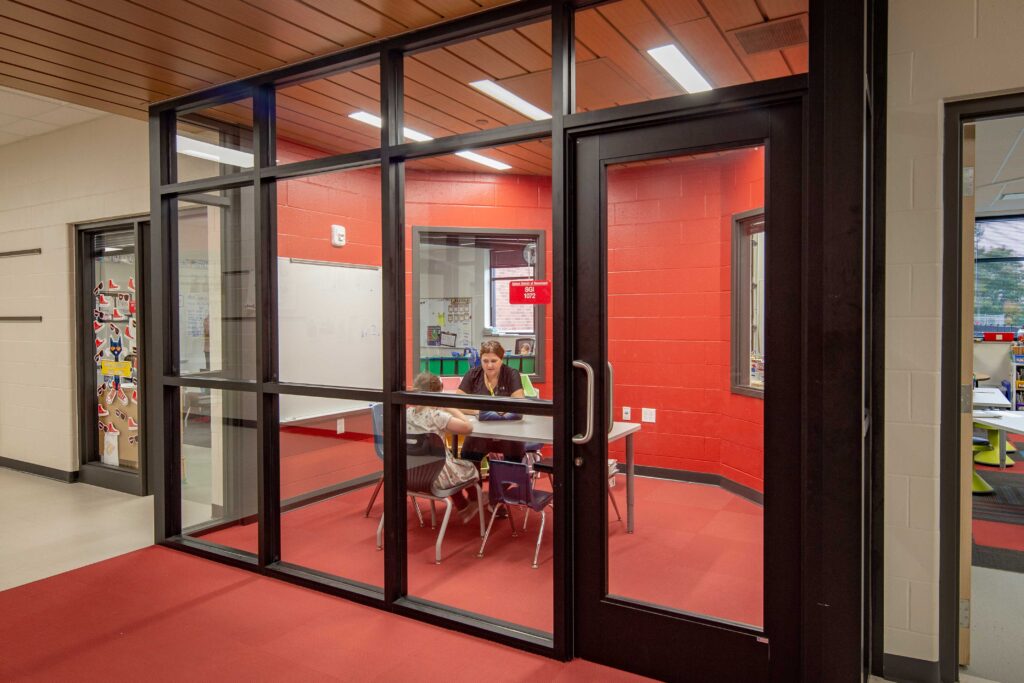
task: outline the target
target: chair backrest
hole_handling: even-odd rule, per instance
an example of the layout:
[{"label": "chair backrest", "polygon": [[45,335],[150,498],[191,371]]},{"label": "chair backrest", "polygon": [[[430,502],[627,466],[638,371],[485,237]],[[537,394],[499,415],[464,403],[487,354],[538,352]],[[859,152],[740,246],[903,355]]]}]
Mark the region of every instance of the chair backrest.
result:
[{"label": "chair backrest", "polygon": [[512,461],[494,460],[489,460],[489,482],[490,494],[492,502],[502,502],[514,505],[529,505],[533,498],[532,479],[529,465]]},{"label": "chair backrest", "polygon": [[445,465],[446,461],[447,449],[441,436],[433,433],[408,433],[406,439],[406,487],[409,492],[415,492],[430,493],[434,481]]},{"label": "chair backrest", "polygon": [[525,397],[530,398],[535,398],[539,397],[539,391],[534,387],[528,374],[524,373],[520,373],[520,377]]},{"label": "chair backrest", "polygon": [[373,438],[375,450],[378,458],[382,460],[384,456],[383,435],[383,403],[375,403],[371,405]]}]

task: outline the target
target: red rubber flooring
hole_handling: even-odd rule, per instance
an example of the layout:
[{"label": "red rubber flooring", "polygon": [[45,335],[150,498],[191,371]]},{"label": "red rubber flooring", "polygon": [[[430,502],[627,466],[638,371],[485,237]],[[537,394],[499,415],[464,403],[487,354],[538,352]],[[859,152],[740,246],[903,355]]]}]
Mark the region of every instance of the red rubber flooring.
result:
[{"label": "red rubber flooring", "polygon": [[[637,477],[636,482],[636,533],[625,534],[625,522],[617,522],[610,509],[609,534],[609,592],[686,611],[756,626],[763,623],[763,508],[718,487]],[[433,564],[436,532],[430,529],[428,507],[423,501],[426,528],[420,528],[410,505],[407,509],[409,555],[408,583],[410,595],[547,632],[552,631],[553,607],[552,568],[552,514],[549,510],[537,571],[530,568],[540,516],[532,513],[527,531],[513,538],[508,521],[496,520],[484,559],[475,557],[480,541],[477,522],[463,523],[453,516],[444,542],[442,565]],[[380,587],[383,581],[383,553],[375,550],[375,534],[381,509],[379,497],[370,518],[362,517],[372,489],[365,488],[283,514],[281,560]],[[257,525],[235,526],[203,536],[204,540],[256,552]],[[624,477],[620,475],[616,494],[622,514],[626,514]],[[514,517],[521,526],[521,512]]]},{"label": "red rubber flooring", "polygon": [[541,681],[627,681],[641,678],[580,660],[562,663],[435,627],[169,549],[152,547],[0,593],[0,681],[277,681]]}]

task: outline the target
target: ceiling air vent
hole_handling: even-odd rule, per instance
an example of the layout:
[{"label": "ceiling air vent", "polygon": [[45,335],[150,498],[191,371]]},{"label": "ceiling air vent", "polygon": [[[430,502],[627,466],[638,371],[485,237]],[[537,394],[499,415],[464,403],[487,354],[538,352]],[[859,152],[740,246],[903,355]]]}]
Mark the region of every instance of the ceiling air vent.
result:
[{"label": "ceiling air vent", "polygon": [[735,41],[748,55],[795,46],[806,43],[808,39],[807,22],[807,15],[803,14],[735,30],[730,32]]}]

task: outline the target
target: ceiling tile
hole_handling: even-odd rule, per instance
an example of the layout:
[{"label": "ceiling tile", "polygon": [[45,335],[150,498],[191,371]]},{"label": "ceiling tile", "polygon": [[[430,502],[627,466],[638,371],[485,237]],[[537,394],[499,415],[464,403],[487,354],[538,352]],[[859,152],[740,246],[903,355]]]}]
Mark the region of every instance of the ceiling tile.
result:
[{"label": "ceiling tile", "polygon": [[103,112],[81,108],[68,106],[64,106],[31,118],[36,121],[55,125],[60,127],[72,125],[90,120],[105,115]]},{"label": "ceiling tile", "polygon": [[60,126],[30,119],[19,119],[0,128],[0,131],[10,133],[28,136],[37,135],[49,132],[56,130]]}]

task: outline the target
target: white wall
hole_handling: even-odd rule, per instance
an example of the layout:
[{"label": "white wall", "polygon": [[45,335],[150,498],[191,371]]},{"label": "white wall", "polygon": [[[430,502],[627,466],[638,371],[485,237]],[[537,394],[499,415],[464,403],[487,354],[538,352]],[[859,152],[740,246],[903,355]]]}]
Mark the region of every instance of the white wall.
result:
[{"label": "white wall", "polygon": [[938,660],[938,525],[940,318],[942,234],[941,211],[942,118],[944,101],[1024,89],[1024,55],[1019,44],[1024,35],[1024,3],[1017,0],[890,0],[888,95],[886,333],[885,652],[930,661]]},{"label": "white wall", "polygon": [[0,323],[0,456],[66,471],[77,470],[74,376],[73,246],[69,224],[149,213],[147,123],[116,116],[104,117],[0,147],[0,251],[41,247],[43,255],[0,259],[0,315],[43,315],[43,323]]}]

